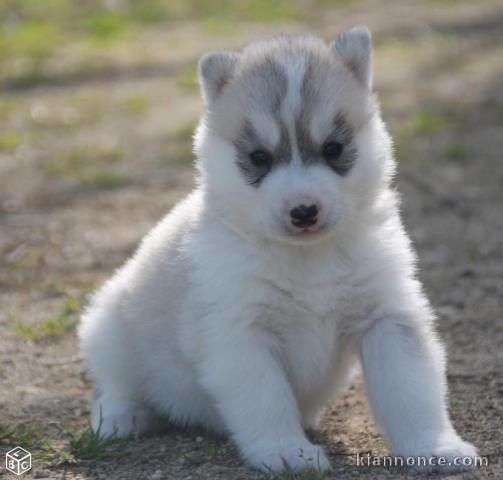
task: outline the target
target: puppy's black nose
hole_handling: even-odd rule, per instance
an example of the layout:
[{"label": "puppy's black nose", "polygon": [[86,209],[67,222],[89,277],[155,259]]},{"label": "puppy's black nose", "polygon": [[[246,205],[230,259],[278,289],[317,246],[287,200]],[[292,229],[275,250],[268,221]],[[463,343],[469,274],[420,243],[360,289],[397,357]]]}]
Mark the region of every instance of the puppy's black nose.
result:
[{"label": "puppy's black nose", "polygon": [[317,222],[318,208],[316,204],[313,204],[309,206],[303,204],[294,208],[290,211],[291,223],[297,227],[309,227]]}]

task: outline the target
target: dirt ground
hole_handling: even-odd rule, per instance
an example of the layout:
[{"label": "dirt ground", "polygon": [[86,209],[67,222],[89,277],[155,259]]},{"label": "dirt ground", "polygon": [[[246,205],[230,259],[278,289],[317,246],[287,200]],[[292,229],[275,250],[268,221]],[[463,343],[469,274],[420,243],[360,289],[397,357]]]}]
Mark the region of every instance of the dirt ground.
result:
[{"label": "dirt ground", "polygon": [[[33,468],[23,478],[72,479],[258,479],[267,477],[244,467],[231,443],[196,431],[172,430],[161,435],[91,449],[92,440],[87,439],[88,396],[94,388],[79,354],[74,328],[87,295],[132,253],[140,238],[192,187],[191,132],[203,105],[194,82],[194,67],[200,53],[217,48],[237,48],[258,37],[283,31],[311,31],[329,39],[351,25],[365,23],[373,30],[376,50],[375,80],[385,118],[394,137],[400,165],[396,184],[403,196],[403,217],[419,253],[420,276],[439,315],[439,330],[449,352],[450,409],[457,429],[487,457],[490,465],[467,473],[442,478],[503,479],[503,211],[503,4],[495,1],[470,1],[368,2],[319,2],[302,15],[263,21],[202,24],[197,20],[155,25],[95,56],[89,67],[76,61],[77,50],[63,49],[44,76],[17,85],[16,77],[0,74],[0,454],[19,444],[34,453]],[[356,466],[355,452],[385,455],[390,451],[373,426],[360,380],[328,410],[315,440],[326,446],[335,470],[325,478],[425,478],[404,470]],[[13,478],[1,463],[0,477]]]}]

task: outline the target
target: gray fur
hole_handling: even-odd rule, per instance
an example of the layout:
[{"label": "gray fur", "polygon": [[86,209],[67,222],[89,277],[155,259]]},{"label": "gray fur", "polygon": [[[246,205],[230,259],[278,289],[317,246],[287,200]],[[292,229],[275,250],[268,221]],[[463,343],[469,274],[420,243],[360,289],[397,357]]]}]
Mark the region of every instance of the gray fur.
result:
[{"label": "gray fur", "polygon": [[203,94],[205,99],[208,104],[212,103],[222,91],[224,87],[228,82],[239,59],[239,55],[231,52],[215,52],[203,56],[200,60],[198,68],[199,81],[202,87]]},{"label": "gray fur", "polygon": [[239,74],[247,77],[247,99],[252,100],[253,104],[248,108],[262,111],[270,115],[275,121],[280,131],[280,139],[277,145],[273,146],[268,145],[261,139],[248,119],[243,120],[239,134],[233,143],[237,152],[237,164],[243,173],[247,182],[251,185],[258,187],[269,171],[254,166],[249,157],[254,150],[265,150],[273,155],[273,168],[279,165],[290,161],[292,148],[286,127],[279,116],[279,112],[287,91],[287,76],[281,66],[272,57],[265,57],[262,62],[252,65],[246,70],[240,71]]},{"label": "gray fur", "polygon": [[[341,176],[348,174],[356,159],[357,155],[357,150],[353,142],[353,135],[352,130],[344,118],[343,114],[339,113],[334,118],[332,130],[326,140],[326,142],[334,141],[340,143],[344,146],[343,152],[335,164],[330,167]],[[306,165],[317,163],[326,163],[322,155],[322,151],[323,145],[319,145],[314,142],[302,121],[302,115],[296,123],[297,127],[297,141],[302,161]]]},{"label": "gray fur", "polygon": [[372,44],[370,31],[365,26],[357,26],[343,33],[336,42],[334,47],[336,52],[359,81],[370,90],[372,86]]},{"label": "gray fur", "polygon": [[[237,152],[237,163],[246,179],[249,184],[258,187],[270,170],[255,166],[250,159],[250,154],[256,150],[264,149],[263,144],[253,126],[250,122],[245,122],[243,129],[241,134],[234,144]],[[275,117],[280,127],[280,140],[271,153],[273,158],[271,169],[289,162],[291,158],[291,144],[286,127],[279,117]]]},{"label": "gray fur", "polygon": [[[331,112],[326,124],[324,138],[313,139],[310,129],[311,122],[321,109],[326,109],[327,97],[339,95],[339,89],[347,83],[354,83],[355,67],[349,63],[351,48],[364,46],[365,35],[357,29],[352,29],[337,42],[340,52],[336,54],[321,40],[315,37],[281,36],[271,40],[255,42],[246,48],[232,65],[232,73],[227,82],[220,87],[224,93],[214,105],[209,105],[207,125],[219,136],[234,146],[236,153],[236,163],[248,185],[258,187],[270,171],[282,164],[289,163],[297,153],[304,165],[327,164],[321,152],[326,141],[336,141],[344,145],[343,152],[336,165],[327,166],[341,176],[347,175],[357,158],[357,151],[353,141],[354,135],[353,117],[340,108]],[[282,108],[287,99],[289,80],[284,62],[292,58],[302,58],[306,66],[300,92],[301,104],[293,121],[293,139],[289,138],[288,129],[281,117]],[[252,121],[254,112],[266,117],[280,133],[275,145],[271,145]],[[270,168],[257,167],[250,161],[250,154],[256,150],[265,150],[274,157]],[[219,56],[211,61],[213,67],[224,67],[224,73],[229,73]],[[293,149],[292,140],[297,144],[298,151]],[[218,78],[213,71],[210,78]],[[201,72],[206,63],[201,61]],[[267,126],[262,125],[263,129],[267,135]]]}]

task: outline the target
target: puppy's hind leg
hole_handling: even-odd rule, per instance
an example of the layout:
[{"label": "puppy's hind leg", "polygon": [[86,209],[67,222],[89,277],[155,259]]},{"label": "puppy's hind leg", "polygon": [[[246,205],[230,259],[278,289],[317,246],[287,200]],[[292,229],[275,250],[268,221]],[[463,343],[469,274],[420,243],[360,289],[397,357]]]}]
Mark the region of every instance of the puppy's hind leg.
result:
[{"label": "puppy's hind leg", "polygon": [[100,435],[107,436],[111,435],[119,437],[124,437],[135,434],[141,435],[161,431],[164,425],[160,416],[149,407],[143,404],[134,401],[118,394],[109,392],[103,393],[97,388],[92,401],[91,423],[92,427],[95,432],[99,431]]}]

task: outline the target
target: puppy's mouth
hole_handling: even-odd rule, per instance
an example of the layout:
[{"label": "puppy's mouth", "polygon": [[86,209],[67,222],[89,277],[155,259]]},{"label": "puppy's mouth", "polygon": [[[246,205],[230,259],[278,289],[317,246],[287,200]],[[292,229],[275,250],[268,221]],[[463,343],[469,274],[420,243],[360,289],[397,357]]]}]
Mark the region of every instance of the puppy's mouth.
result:
[{"label": "puppy's mouth", "polygon": [[291,228],[287,229],[287,234],[290,239],[298,241],[308,241],[322,236],[329,230],[327,222],[320,225],[319,224],[315,224],[301,228],[297,227],[295,229]]},{"label": "puppy's mouth", "polygon": [[327,228],[328,222],[326,221],[322,223],[318,221],[318,218],[314,218],[307,224],[303,224],[298,222],[292,221],[290,225],[287,225],[287,228],[291,235],[295,235],[307,233],[311,234],[315,234],[321,232]]}]

